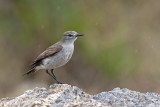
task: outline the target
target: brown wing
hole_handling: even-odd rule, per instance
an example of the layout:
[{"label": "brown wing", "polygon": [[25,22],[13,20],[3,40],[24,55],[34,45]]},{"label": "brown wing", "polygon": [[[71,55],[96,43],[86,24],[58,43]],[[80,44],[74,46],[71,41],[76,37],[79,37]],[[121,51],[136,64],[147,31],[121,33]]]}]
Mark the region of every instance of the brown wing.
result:
[{"label": "brown wing", "polygon": [[60,45],[55,45],[57,44],[53,45],[48,48],[35,59],[31,65],[32,66],[36,66],[42,63],[40,62],[45,58],[55,55],[57,53],[62,50],[63,47]]},{"label": "brown wing", "polygon": [[28,72],[27,72],[23,75],[27,74],[31,74],[29,73],[35,72],[35,67],[41,64],[43,59],[44,59],[51,56],[55,55],[57,53],[62,50],[63,47],[61,45],[57,44],[56,44],[54,45],[53,45],[48,48],[36,58],[30,66],[30,70],[29,68]]}]

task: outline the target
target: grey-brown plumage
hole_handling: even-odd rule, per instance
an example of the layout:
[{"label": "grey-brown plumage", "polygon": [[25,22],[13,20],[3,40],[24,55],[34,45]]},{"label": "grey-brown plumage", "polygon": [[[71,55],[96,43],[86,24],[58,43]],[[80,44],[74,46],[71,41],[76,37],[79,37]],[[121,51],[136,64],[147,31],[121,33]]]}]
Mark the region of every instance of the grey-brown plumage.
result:
[{"label": "grey-brown plumage", "polygon": [[[30,66],[30,69],[23,75],[29,74],[42,69],[47,71],[46,72],[46,73],[53,77],[57,82],[58,83],[62,83],[58,81],[55,76],[53,72],[54,69],[64,65],[65,64],[69,61],[73,53],[74,49],[74,42],[77,38],[79,36],[84,36],[81,34],[76,33],[78,32],[72,31],[68,31],[64,33],[62,39],[58,42],[48,48],[35,59]],[[48,71],[49,69],[51,72],[50,74]]]},{"label": "grey-brown plumage", "polygon": [[37,70],[35,68],[40,65],[42,64],[42,60],[49,57],[53,56],[57,53],[62,50],[63,47],[61,45],[60,46],[58,42],[57,44],[55,44],[51,46],[48,48],[35,59],[30,66],[30,67],[29,71],[24,74],[29,74],[34,72]]}]

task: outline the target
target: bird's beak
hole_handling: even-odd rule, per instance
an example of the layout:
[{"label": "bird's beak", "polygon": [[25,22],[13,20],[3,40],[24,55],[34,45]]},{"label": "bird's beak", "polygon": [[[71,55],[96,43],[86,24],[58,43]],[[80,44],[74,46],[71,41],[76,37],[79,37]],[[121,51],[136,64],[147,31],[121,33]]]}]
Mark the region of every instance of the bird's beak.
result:
[{"label": "bird's beak", "polygon": [[76,37],[83,36],[85,35],[83,34],[77,34]]}]

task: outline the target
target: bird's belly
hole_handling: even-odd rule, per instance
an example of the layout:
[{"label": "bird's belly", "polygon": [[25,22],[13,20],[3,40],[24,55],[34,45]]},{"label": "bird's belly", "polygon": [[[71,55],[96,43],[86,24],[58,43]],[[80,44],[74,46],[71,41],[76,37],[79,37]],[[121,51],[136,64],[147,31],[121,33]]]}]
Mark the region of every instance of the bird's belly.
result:
[{"label": "bird's belly", "polygon": [[47,58],[45,60],[44,58],[43,64],[46,70],[47,69],[52,69],[62,66],[68,62],[70,60],[73,53],[73,51],[68,51],[70,50],[66,51],[64,50],[55,55]]}]

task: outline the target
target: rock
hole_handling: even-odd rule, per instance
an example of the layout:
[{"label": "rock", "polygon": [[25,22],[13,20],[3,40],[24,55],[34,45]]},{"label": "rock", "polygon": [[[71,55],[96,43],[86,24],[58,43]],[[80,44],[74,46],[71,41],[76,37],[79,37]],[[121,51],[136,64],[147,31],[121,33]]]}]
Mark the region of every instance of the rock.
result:
[{"label": "rock", "polygon": [[103,102],[103,103],[112,105],[116,107],[160,107],[160,95],[159,95],[156,93],[142,93],[134,91],[128,90],[130,89],[124,89],[116,88],[111,91],[107,92],[103,92],[93,96],[93,100],[94,99],[98,101]]},{"label": "rock", "polygon": [[153,107],[159,107],[160,105],[160,97],[158,94],[154,93],[142,93],[125,89],[116,88],[111,91],[107,92],[103,92],[96,95],[90,95],[86,93],[77,87],[68,85],[66,84],[53,84],[55,85],[51,85],[49,89],[41,88],[36,88],[32,90],[29,90],[25,92],[21,95],[17,97],[13,98],[4,98],[0,100],[0,107],[113,107],[135,107],[139,106],[144,107],[142,106]]}]

